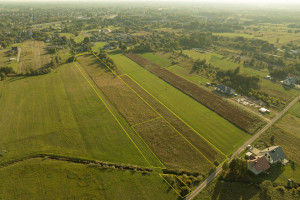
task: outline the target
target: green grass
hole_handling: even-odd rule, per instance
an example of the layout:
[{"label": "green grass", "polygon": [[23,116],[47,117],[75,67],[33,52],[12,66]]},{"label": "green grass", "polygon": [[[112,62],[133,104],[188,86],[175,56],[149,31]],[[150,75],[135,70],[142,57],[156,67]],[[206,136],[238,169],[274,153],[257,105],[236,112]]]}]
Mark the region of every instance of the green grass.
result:
[{"label": "green grass", "polygon": [[210,80],[196,74],[192,74],[186,69],[180,66],[176,65],[173,65],[167,68],[167,69],[175,74],[188,80],[198,85],[204,85],[208,82],[212,82]]},{"label": "green grass", "polygon": [[289,101],[296,96],[299,95],[299,91],[289,88],[277,83],[275,83],[269,80],[263,79],[261,79],[260,82],[260,90],[261,90],[266,93],[275,97],[280,98],[286,101]]},{"label": "green grass", "polygon": [[292,134],[300,139],[300,118],[297,117],[291,114],[286,114],[277,124],[279,127],[288,132]]},{"label": "green grass", "polygon": [[143,174],[138,172],[134,172],[108,169],[101,169],[79,164],[70,163],[45,159],[32,159],[3,168],[0,168],[0,189],[0,199],[26,200],[53,199],[70,199],[91,200],[127,199],[176,199],[177,195],[158,174]]},{"label": "green grass", "polygon": [[104,42],[94,42],[95,46],[92,46],[92,50],[95,51],[99,51],[99,49],[101,49],[108,43]]},{"label": "green grass", "polygon": [[300,118],[300,102],[298,102],[290,109],[290,113],[299,118]]},{"label": "green grass", "polygon": [[174,112],[189,124],[214,145],[226,154],[230,154],[233,150],[237,148],[250,136],[233,125],[218,115],[197,102],[165,82],[121,54],[113,53],[112,52],[111,57],[114,61],[120,70],[129,75],[143,86],[147,90],[151,93]]},{"label": "green grass", "polygon": [[149,52],[147,53],[142,53],[141,55],[146,58],[153,62],[162,67],[167,67],[171,65],[172,65],[170,61],[159,56],[153,53]]},{"label": "green grass", "polygon": [[116,121],[96,95],[90,86],[85,80],[73,63],[70,63],[47,75],[30,77],[18,77],[10,78],[0,85],[6,84],[0,99],[0,121],[1,139],[0,150],[7,152],[0,158],[0,162],[4,162],[12,159],[16,159],[29,154],[40,153],[48,153],[62,155],[75,156],[113,162],[146,165],[145,161],[117,123]]}]

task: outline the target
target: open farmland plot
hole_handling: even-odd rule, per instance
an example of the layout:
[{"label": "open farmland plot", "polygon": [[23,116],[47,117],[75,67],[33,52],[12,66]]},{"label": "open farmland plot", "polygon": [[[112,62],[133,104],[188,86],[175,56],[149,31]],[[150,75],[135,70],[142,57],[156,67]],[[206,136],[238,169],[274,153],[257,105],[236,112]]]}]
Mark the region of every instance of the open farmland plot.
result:
[{"label": "open farmland plot", "polygon": [[1,83],[1,85],[5,85],[0,101],[0,128],[1,132],[0,151],[2,155],[0,158],[0,163],[22,158],[29,155],[42,153],[71,156],[121,163],[127,163],[141,165],[147,165],[143,158],[127,136],[107,109],[97,96],[93,90],[73,64],[69,64],[63,66],[49,74],[41,76],[29,77],[19,77],[11,78]]},{"label": "open farmland plot", "polygon": [[88,73],[93,79],[101,90],[126,119],[130,125],[133,125],[159,117],[155,111],[144,102],[128,87],[122,81],[122,80],[117,77],[112,73],[104,66],[100,65],[100,61],[93,55],[87,56],[81,56],[76,59],[80,64]]},{"label": "open farmland plot", "polygon": [[204,138],[191,127],[183,121],[176,116],[177,115],[163,105],[156,99],[150,94],[141,87],[132,79],[128,76],[122,76],[121,78],[134,90],[140,95],[140,97],[147,101],[147,103],[159,113],[161,117],[162,117],[167,120],[168,123],[173,126],[176,130],[180,134],[185,138],[197,149],[208,159],[212,162],[217,161],[220,163],[225,157],[222,152],[212,147],[212,145],[207,142]]},{"label": "open farmland plot", "polygon": [[167,168],[176,169],[187,169],[207,173],[212,166],[205,158],[182,137],[167,123],[162,119],[156,119],[156,120],[134,126],[134,128],[141,136],[145,142],[162,161]]},{"label": "open farmland plot", "polygon": [[[138,135],[140,135],[146,146],[150,147],[154,153],[167,167],[178,169],[200,170],[205,173],[213,166],[202,153],[196,148],[161,116],[159,112],[149,104],[148,99],[144,99],[140,95],[141,88],[136,84],[134,89],[131,88],[132,82],[125,78],[116,77],[107,68],[103,68],[103,64],[93,56],[81,56],[76,59],[80,64],[89,74],[101,90],[132,126]],[[208,148],[206,155],[210,155],[211,163],[215,160],[222,161],[225,157],[218,153],[199,136],[194,132],[194,141],[203,148]],[[152,137],[157,134],[154,141],[148,138]],[[199,163],[195,166],[191,161]],[[151,105],[155,99],[151,96],[152,100]],[[138,118],[135,118],[135,113]],[[169,145],[167,140],[170,140]],[[177,150],[182,148],[182,151]]]},{"label": "open farmland plot", "polygon": [[300,118],[300,102],[298,102],[291,108],[290,113],[299,118]]},{"label": "open farmland plot", "polygon": [[139,55],[133,54],[127,54],[128,57],[139,64],[143,67],[159,77],[168,83],[172,85],[201,103],[214,111],[220,115],[240,128],[252,134],[258,130],[265,122],[260,118],[251,113],[241,109],[218,96],[205,90],[190,82],[176,75],[165,69],[161,68],[157,65]]},{"label": "open farmland plot", "polygon": [[[204,106],[156,76],[147,70],[143,68],[122,54],[111,54],[110,56],[114,61],[118,67],[120,69],[131,77],[141,85],[146,90],[151,94],[167,108],[171,110],[179,117],[192,127],[200,134],[211,143],[227,155],[228,155],[248,138],[251,136],[244,132]],[[148,101],[147,97],[142,96],[144,92],[139,94]],[[149,104],[154,107],[150,100]],[[170,123],[172,123],[170,118]]]},{"label": "open farmland plot", "polygon": [[0,195],[1,199],[27,200],[54,199],[69,199],[92,200],[109,200],[120,199],[129,200],[133,199],[158,200],[175,199],[178,197],[176,193],[170,189],[169,185],[156,174],[148,173],[144,174],[139,172],[113,169],[108,169],[93,167],[86,165],[46,159],[31,159],[6,167],[0,169],[0,179],[5,181],[0,181]]},{"label": "open farmland plot", "polygon": [[20,61],[18,69],[18,73],[24,73],[28,72],[32,69],[37,69],[42,67],[49,63],[50,63],[50,56],[47,51],[46,49],[46,45],[44,42],[38,41],[26,41],[24,45],[22,45],[20,60]]}]

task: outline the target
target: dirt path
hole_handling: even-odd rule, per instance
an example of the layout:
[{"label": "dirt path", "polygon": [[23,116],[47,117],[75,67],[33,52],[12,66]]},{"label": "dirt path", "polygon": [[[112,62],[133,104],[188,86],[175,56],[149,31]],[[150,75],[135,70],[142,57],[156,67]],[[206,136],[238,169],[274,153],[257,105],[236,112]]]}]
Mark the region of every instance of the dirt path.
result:
[{"label": "dirt path", "polygon": [[[294,100],[287,105],[284,109],[271,120],[267,123],[267,125],[254,135],[247,141],[229,157],[229,161],[230,161],[236,156],[246,149],[246,147],[252,143],[258,138],[269,128],[287,112],[294,104],[300,100],[300,96],[297,96]],[[222,171],[222,165],[221,165],[216,169],[217,170],[213,173],[204,181],[187,197],[186,196],[186,200],[190,200],[195,198],[214,178]]]}]

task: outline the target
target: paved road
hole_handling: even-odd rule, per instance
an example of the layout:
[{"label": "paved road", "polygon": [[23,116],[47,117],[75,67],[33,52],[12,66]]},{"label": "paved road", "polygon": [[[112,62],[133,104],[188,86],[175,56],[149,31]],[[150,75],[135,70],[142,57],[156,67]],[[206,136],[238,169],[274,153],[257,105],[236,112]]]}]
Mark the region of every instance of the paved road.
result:
[{"label": "paved road", "polygon": [[[279,113],[273,119],[267,123],[267,125],[254,135],[247,141],[238,149],[235,151],[229,159],[230,162],[235,156],[240,154],[242,151],[246,149],[246,147],[252,143],[263,133],[270,127],[279,119],[283,116],[282,115],[286,113],[296,102],[300,100],[300,96],[298,96],[291,102]],[[222,166],[219,166],[214,173],[209,176],[208,177],[205,181],[198,186],[190,195],[186,197],[186,200],[191,200],[197,196],[216,176],[222,171]]]}]

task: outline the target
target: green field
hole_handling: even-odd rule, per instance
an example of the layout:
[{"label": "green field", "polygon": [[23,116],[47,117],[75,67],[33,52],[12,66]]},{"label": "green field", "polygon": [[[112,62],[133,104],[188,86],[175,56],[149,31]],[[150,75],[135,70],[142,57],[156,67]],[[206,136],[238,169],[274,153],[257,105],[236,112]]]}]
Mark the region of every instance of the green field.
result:
[{"label": "green field", "polygon": [[171,65],[173,64],[168,60],[161,57],[153,53],[149,52],[146,53],[142,53],[141,55],[155,63],[160,66],[165,68],[166,67],[170,66]]},{"label": "green field", "polygon": [[186,69],[180,66],[176,65],[171,65],[173,66],[168,67],[168,70],[179,76],[184,78],[198,85],[204,85],[208,82],[212,82],[208,79],[203,77],[196,74],[192,74]]},{"label": "green field", "polygon": [[300,118],[297,117],[291,114],[286,114],[277,124],[279,127],[288,132],[299,138],[300,138]]},{"label": "green field", "polygon": [[0,162],[4,162],[14,159],[18,159],[30,154],[43,153],[81,157],[119,163],[125,163],[141,165],[147,165],[145,161],[134,146],[108,110],[100,100],[90,86],[85,80],[73,63],[62,66],[48,75],[28,77],[17,77],[11,78],[1,83],[2,93],[0,100],[0,123],[1,137],[0,150],[3,155],[0,159]]},{"label": "green field", "polygon": [[135,63],[123,55],[116,53],[112,53],[111,57],[114,61],[120,70],[129,75],[143,86],[147,90],[163,103],[200,133],[202,135],[218,148],[226,154],[229,154],[241,144],[250,136],[233,125],[218,115],[184,94]]},{"label": "green field", "polygon": [[300,118],[300,102],[298,102],[290,109],[290,113],[291,113],[297,117]]},{"label": "green field", "polygon": [[0,179],[6,181],[1,181],[0,186],[0,199],[29,200],[52,199],[78,199],[82,200],[121,199],[159,199],[163,200],[168,199],[176,199],[178,196],[158,174],[143,174],[139,172],[120,170],[95,168],[86,165],[70,163],[45,159],[32,159],[3,168],[0,168]]},{"label": "green field", "polygon": [[99,49],[101,49],[108,43],[104,42],[94,42],[95,46],[92,46],[92,50],[95,51],[99,51]]}]

